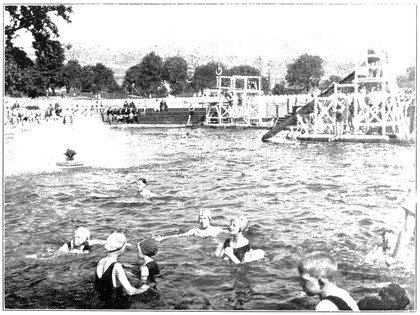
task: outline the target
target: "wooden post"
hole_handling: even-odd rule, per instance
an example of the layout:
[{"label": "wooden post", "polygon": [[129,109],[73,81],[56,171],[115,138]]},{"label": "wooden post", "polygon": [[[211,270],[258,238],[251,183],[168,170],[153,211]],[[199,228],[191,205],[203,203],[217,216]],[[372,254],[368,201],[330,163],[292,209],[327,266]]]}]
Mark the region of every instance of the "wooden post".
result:
[{"label": "wooden post", "polygon": [[318,133],[318,98],[316,95],[314,98],[314,134],[317,135]]}]

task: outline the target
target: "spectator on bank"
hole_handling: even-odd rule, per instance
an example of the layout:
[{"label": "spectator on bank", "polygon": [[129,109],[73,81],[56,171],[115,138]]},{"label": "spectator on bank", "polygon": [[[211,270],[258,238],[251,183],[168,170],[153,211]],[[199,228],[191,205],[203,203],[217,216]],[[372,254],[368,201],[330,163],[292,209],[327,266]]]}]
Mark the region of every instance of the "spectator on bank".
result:
[{"label": "spectator on bank", "polygon": [[187,125],[189,125],[194,114],[194,111],[195,109],[192,103],[189,103],[189,115],[187,123]]}]

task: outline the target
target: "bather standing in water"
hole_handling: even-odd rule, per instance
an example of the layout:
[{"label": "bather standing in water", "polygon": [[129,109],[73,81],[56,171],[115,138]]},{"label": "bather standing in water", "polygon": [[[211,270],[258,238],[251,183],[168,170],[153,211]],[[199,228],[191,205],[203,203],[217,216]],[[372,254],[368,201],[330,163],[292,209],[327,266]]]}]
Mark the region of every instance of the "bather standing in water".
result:
[{"label": "bather standing in water", "polygon": [[228,231],[220,227],[212,226],[211,223],[212,219],[211,217],[211,213],[209,209],[202,209],[198,217],[198,223],[200,223],[200,227],[191,229],[185,233],[166,236],[160,236],[160,235],[155,238],[158,242],[169,238],[182,237],[187,236],[214,237],[222,233],[228,233]]},{"label": "bather standing in water", "polygon": [[136,288],[131,285],[121,264],[116,260],[124,253],[127,243],[125,234],[113,232],[108,238],[105,245],[105,249],[109,252],[107,256],[99,260],[95,273],[95,288],[99,293],[103,300],[108,301],[117,296],[123,296],[124,291],[130,295],[140,294],[145,292],[151,287],[144,283],[140,288]]},{"label": "bather standing in water", "polygon": [[248,220],[245,216],[241,215],[236,218],[231,220],[229,230],[232,236],[232,239],[227,239],[224,243],[219,245],[218,249],[216,251],[216,256],[220,258],[225,258],[225,260],[229,260],[236,264],[247,262],[255,261],[264,258],[265,254],[264,250],[260,249],[253,249],[248,239],[244,237],[243,232],[245,232],[248,226]]}]

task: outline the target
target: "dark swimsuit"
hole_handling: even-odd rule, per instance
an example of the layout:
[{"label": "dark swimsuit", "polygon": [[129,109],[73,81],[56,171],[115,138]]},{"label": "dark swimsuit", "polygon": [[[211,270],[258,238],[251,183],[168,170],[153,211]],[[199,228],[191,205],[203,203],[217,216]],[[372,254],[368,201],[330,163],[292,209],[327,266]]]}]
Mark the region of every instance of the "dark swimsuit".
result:
[{"label": "dark swimsuit", "polygon": [[124,296],[124,290],[122,286],[118,287],[114,287],[112,276],[113,270],[115,266],[116,262],[113,262],[102,275],[101,279],[95,270],[95,281],[94,286],[95,290],[99,293],[99,299],[105,302],[104,308],[128,308],[128,300],[129,296]]},{"label": "dark swimsuit", "polygon": [[[251,247],[250,243],[247,244],[247,245],[237,248],[233,248],[233,252],[236,257],[242,262],[245,254],[246,252],[250,251]],[[231,239],[227,239],[224,244],[223,247],[224,248],[231,247],[230,244]]]},{"label": "dark swimsuit", "polygon": [[[80,245],[83,246],[82,251],[90,251],[90,247],[88,241],[86,241]],[[75,249],[74,248],[74,242],[72,241],[71,241],[67,242],[67,243],[69,250]]]},{"label": "dark swimsuit", "polygon": [[336,296],[333,296],[329,295],[331,296],[327,296],[322,300],[328,300],[330,301],[337,306],[338,310],[349,310],[351,311],[352,309],[344,300]]},{"label": "dark swimsuit", "polygon": [[[147,284],[151,283],[155,283],[155,276],[159,274],[160,273],[160,269],[156,261],[152,260],[154,261],[151,261],[145,265],[149,270],[149,275],[147,280]],[[141,280],[141,268],[140,266],[138,273],[138,276]]]}]

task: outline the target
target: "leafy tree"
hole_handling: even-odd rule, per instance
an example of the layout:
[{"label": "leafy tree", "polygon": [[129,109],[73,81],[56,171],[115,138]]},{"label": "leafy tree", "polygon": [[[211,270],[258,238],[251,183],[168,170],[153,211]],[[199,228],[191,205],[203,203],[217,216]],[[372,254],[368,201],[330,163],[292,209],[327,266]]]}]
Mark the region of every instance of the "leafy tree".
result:
[{"label": "leafy tree", "polygon": [[171,94],[178,95],[183,92],[186,86],[188,77],[188,65],[186,61],[181,57],[171,57],[166,59],[163,65],[163,79],[169,83],[171,90]]},{"label": "leafy tree", "polygon": [[36,58],[35,68],[39,73],[39,75],[44,76],[46,80],[37,80],[37,82],[42,82],[46,86],[38,87],[46,90],[51,88],[55,95],[55,88],[63,84],[62,71],[63,63],[65,59],[64,49],[59,41],[53,40],[44,40],[46,41],[34,42],[33,45],[36,50],[35,52]]},{"label": "leafy tree", "polygon": [[93,85],[94,89],[93,92],[95,93],[104,90],[110,92],[116,91],[119,89],[118,85],[115,80],[113,71],[104,65],[100,63],[97,63],[93,68],[94,75],[93,76]]},{"label": "leafy tree", "polygon": [[162,88],[162,82],[164,77],[163,72],[163,61],[161,57],[157,55],[153,52],[151,52],[143,58],[141,62],[134,66],[129,68],[124,79],[123,87],[131,89],[132,85],[134,84],[136,88],[141,94],[146,95],[161,96],[165,93],[165,89]]},{"label": "leafy tree", "polygon": [[318,56],[313,56],[306,54],[299,57],[296,61],[292,63],[287,65],[287,73],[285,78],[289,85],[289,86],[293,86],[298,87],[301,91],[306,93],[313,88],[318,86],[321,78],[324,74],[323,65],[323,60]]},{"label": "leafy tree", "polygon": [[45,40],[49,39],[53,35],[57,37],[59,36],[58,29],[57,27],[51,18],[50,13],[55,13],[56,16],[62,18],[69,23],[71,22],[69,14],[73,12],[72,7],[67,7],[63,5],[59,5],[57,6],[6,6],[5,9],[8,13],[10,17],[10,23],[5,26],[6,46],[11,46],[13,39],[17,37],[17,32],[21,30],[26,30],[30,32],[36,41]]},{"label": "leafy tree", "polygon": [[66,65],[63,66],[62,74],[63,80],[64,83],[67,91],[68,94],[72,88],[75,89],[81,89],[81,85],[82,67],[77,60],[69,60]]},{"label": "leafy tree", "polygon": [[262,85],[261,88],[264,94],[269,94],[270,92],[270,79],[267,77],[262,77],[261,84]]},{"label": "leafy tree", "polygon": [[101,63],[97,63],[95,66],[89,65],[85,66],[81,68],[81,75],[79,79],[80,85],[82,91],[89,92],[96,94],[102,91],[114,92],[119,90],[119,87],[115,80],[114,76],[113,71]]},{"label": "leafy tree", "polygon": [[92,65],[88,65],[81,68],[81,78],[80,82],[81,86],[81,91],[88,92],[93,92],[94,78],[95,73],[94,68]]},{"label": "leafy tree", "polygon": [[286,94],[286,83],[287,82],[283,81],[280,83],[276,83],[271,91],[273,95],[282,95]]},{"label": "leafy tree", "polygon": [[232,68],[227,71],[228,75],[232,76],[232,75],[251,76],[260,76],[261,74],[259,70],[255,68],[248,65],[239,65],[241,66],[236,66]]},{"label": "leafy tree", "polygon": [[337,82],[337,83],[339,82],[341,78],[339,76],[335,75],[331,75],[327,80],[322,81],[319,85],[319,89],[322,91],[328,88],[332,83]]},{"label": "leafy tree", "polygon": [[[6,93],[15,95],[25,93],[32,96],[42,95],[41,90],[52,87],[59,83],[60,79],[61,68],[60,61],[64,61],[64,51],[59,42],[50,38],[59,36],[58,29],[52,19],[52,13],[68,22],[71,22],[69,14],[72,13],[72,7],[67,7],[63,5],[56,6],[4,6],[7,13],[4,31],[5,35],[5,79]],[[37,58],[35,64],[30,60],[22,49],[15,47],[13,42],[15,38],[19,36],[19,31],[26,31],[30,32],[34,40],[32,44]],[[38,86],[32,86],[32,84],[41,84]],[[39,76],[45,76],[42,80]],[[31,75],[36,76],[31,79]]]},{"label": "leafy tree", "polygon": [[23,69],[28,67],[32,67],[34,64],[32,60],[27,56],[26,52],[19,48],[12,46],[7,46],[5,50],[5,56],[11,60],[9,61],[15,61],[20,68]]},{"label": "leafy tree", "polygon": [[216,73],[220,67],[223,76],[225,72],[226,74],[226,69],[224,65],[220,65],[214,62],[210,62],[205,65],[196,67],[193,77],[191,81],[191,86],[195,92],[201,91],[199,92],[203,93],[205,88],[215,88],[217,83],[216,80]]},{"label": "leafy tree", "polygon": [[29,59],[24,51],[18,48],[11,46],[5,47],[5,69],[4,73],[5,77],[5,94],[13,96],[24,96],[26,87],[28,80],[28,69],[32,68],[33,64],[32,60]]}]

